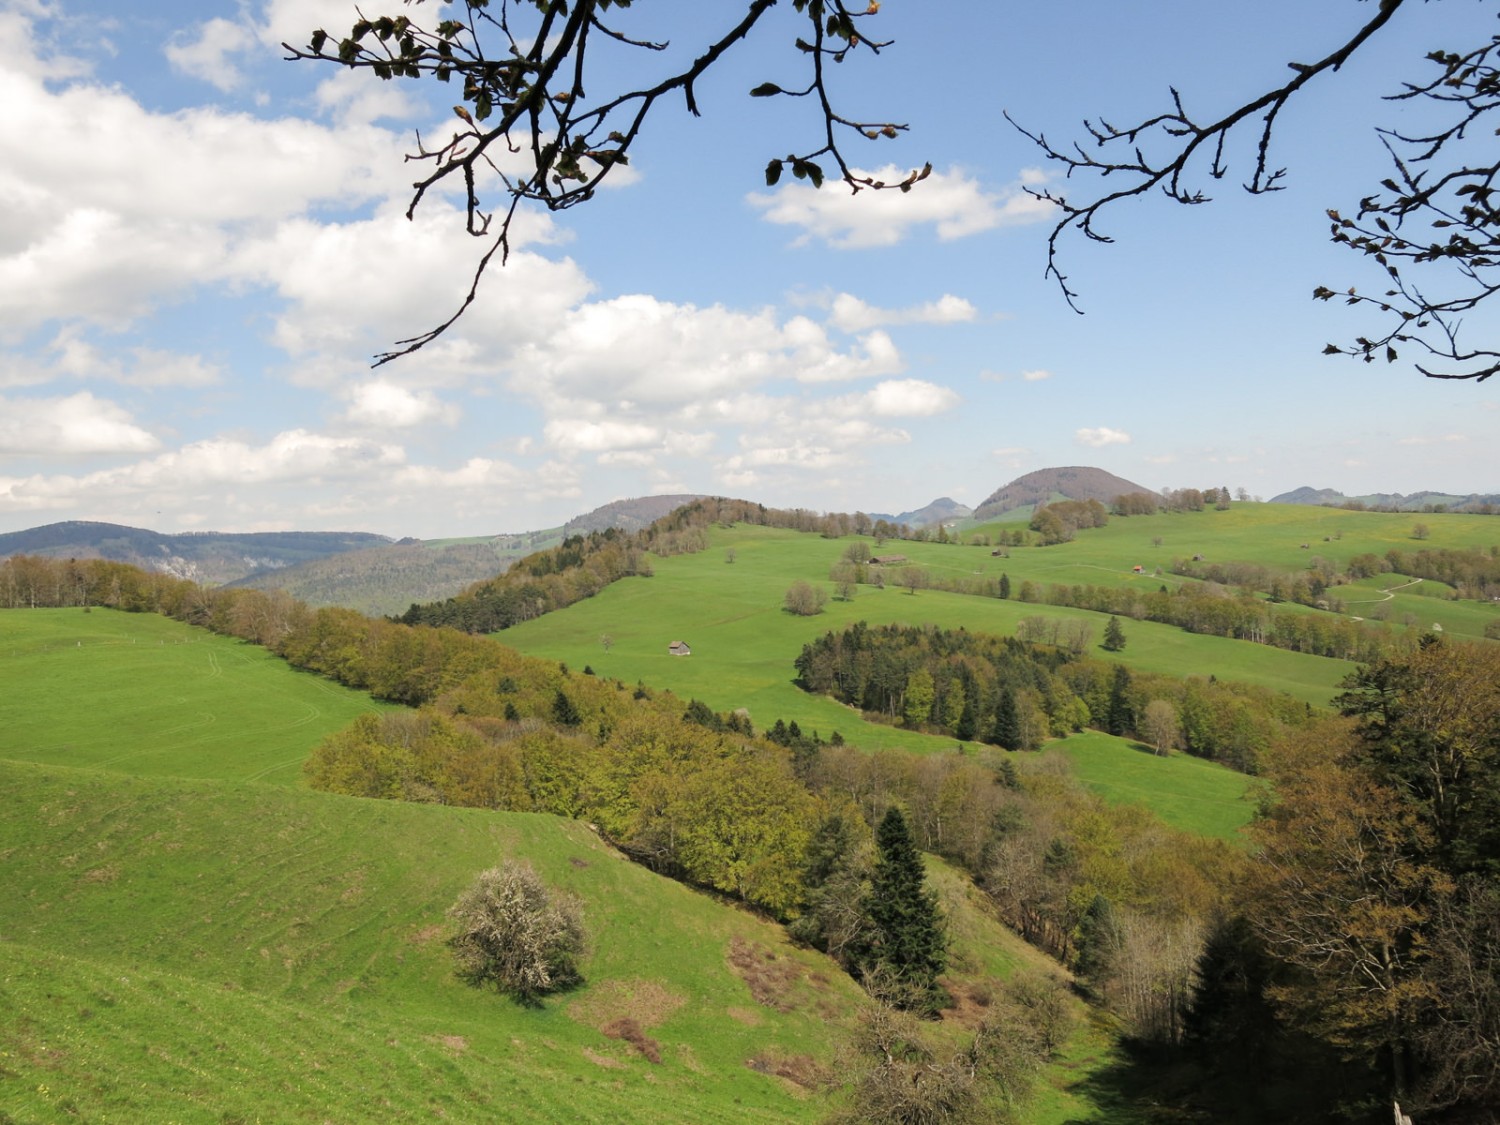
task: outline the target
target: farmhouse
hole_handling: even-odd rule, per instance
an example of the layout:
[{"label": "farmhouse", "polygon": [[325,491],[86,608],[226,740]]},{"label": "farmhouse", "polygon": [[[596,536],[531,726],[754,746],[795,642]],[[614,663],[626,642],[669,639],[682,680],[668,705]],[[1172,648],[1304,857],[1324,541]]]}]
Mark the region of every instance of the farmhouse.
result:
[{"label": "farmhouse", "polygon": [[670,654],[676,656],[686,656],[691,655],[691,650],[689,645],[683,641],[678,640],[669,643],[668,650]]},{"label": "farmhouse", "polygon": [[900,565],[909,562],[907,556],[900,554],[875,555],[870,559],[871,563],[878,565]]}]

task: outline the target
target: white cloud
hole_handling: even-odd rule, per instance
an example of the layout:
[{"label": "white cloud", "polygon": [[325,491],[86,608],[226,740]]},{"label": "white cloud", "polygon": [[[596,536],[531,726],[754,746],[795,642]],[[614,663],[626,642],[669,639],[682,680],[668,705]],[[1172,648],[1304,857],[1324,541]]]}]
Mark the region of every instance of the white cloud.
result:
[{"label": "white cloud", "polygon": [[431,392],[416,393],[386,380],[377,380],[354,387],[350,393],[350,406],[346,414],[347,420],[356,425],[377,428],[406,428],[437,420],[452,424],[458,420],[458,409],[440,402]]},{"label": "white cloud", "polygon": [[968,300],[947,293],[937,300],[904,309],[884,309],[873,306],[847,293],[839,293],[832,301],[830,321],[836,328],[847,333],[864,331],[877,326],[919,323],[934,324],[946,324],[975,321],[978,312]]},{"label": "white cloud", "polygon": [[[0,334],[13,339],[49,320],[87,320],[117,328],[191,287],[240,281],[243,249],[270,234],[278,222],[327,205],[355,207],[409,192],[409,174],[401,169],[402,139],[392,132],[346,121],[336,128],[293,118],[266,120],[203,106],[165,114],[148,111],[120,88],[80,79],[49,87],[36,67],[6,66],[0,75],[0,246]],[[36,138],[65,135],[68,144],[38,144]],[[12,24],[0,13],[0,42]]]},{"label": "white cloud", "polygon": [[1129,433],[1105,427],[1081,428],[1075,432],[1075,439],[1078,443],[1092,447],[1099,448],[1117,444],[1129,444],[1131,440]]},{"label": "white cloud", "polygon": [[87,454],[148,452],[159,447],[157,439],[135,423],[127,411],[114,403],[96,398],[87,391],[61,398],[21,399],[0,399],[0,454]]},{"label": "white cloud", "polygon": [[950,389],[924,380],[907,379],[882,382],[860,397],[861,412],[880,417],[925,417],[945,412],[957,405],[960,396]]},{"label": "white cloud", "polygon": [[[863,190],[854,194],[836,182],[817,189],[801,183],[791,182],[770,193],[752,193],[746,198],[769,222],[802,228],[797,245],[818,239],[835,248],[846,249],[896,245],[918,227],[930,226],[940,240],[950,241],[1002,226],[1028,224],[1051,218],[1055,206],[1025,193],[1019,181],[997,192],[986,191],[977,180],[956,169],[945,172],[935,172],[908,192]],[[872,171],[856,171],[891,184],[900,181],[907,173],[893,165]],[[1027,172],[1030,187],[1037,183],[1034,173]]]},{"label": "white cloud", "polygon": [[228,56],[241,52],[255,42],[255,36],[247,26],[221,18],[213,18],[197,27],[195,35],[180,33],[164,48],[167,59],[175,70],[208,83],[225,92],[235,89],[243,82],[243,76]]},{"label": "white cloud", "polygon": [[656,426],[626,421],[590,421],[578,419],[554,419],[545,424],[544,434],[548,443],[561,451],[576,453],[604,453],[658,446],[662,440],[662,433]]},{"label": "white cloud", "polygon": [[1043,381],[1053,377],[1053,372],[1043,369],[1034,369],[1022,372],[1022,377],[1024,381],[1031,382]]},{"label": "white cloud", "polygon": [[13,354],[0,359],[0,385],[49,382],[64,378],[72,380],[103,380],[144,388],[203,387],[219,384],[223,378],[222,369],[200,356],[177,353],[149,347],[105,350],[83,335],[76,326],[65,326],[47,346],[48,360],[44,361],[29,355]]}]

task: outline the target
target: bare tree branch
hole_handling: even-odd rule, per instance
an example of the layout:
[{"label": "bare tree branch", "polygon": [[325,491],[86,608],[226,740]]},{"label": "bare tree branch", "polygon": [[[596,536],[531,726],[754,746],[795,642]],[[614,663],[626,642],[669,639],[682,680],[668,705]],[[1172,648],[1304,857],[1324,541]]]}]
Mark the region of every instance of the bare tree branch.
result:
[{"label": "bare tree branch", "polygon": [[[588,201],[615,167],[628,164],[628,151],[663,98],[680,90],[688,113],[699,115],[694,83],[732,48],[749,38],[777,0],[747,0],[739,16],[683,69],[592,101],[587,93],[589,43],[594,33],[651,57],[668,45],[628,35],[615,23],[629,8],[607,0],[441,0],[454,17],[420,26],[407,15],[357,19],[347,37],[336,40],[322,29],[313,33],[306,49],[284,44],[288,59],[322,61],[373,71],[379,78],[462,80],[461,103],[453,109],[462,126],[444,142],[429,146],[419,134],[410,160],[430,163],[431,171],[415,182],[406,215],[410,220],[429,192],[453,176],[462,184],[467,233],[490,240],[474,271],[468,291],[452,317],[376,356],[375,367],[418,350],[448,330],[476,300],[482,278],[498,253],[502,265],[509,255],[511,226],[524,200],[557,212]],[[900,123],[856,120],[837,111],[826,80],[824,59],[839,61],[862,48],[877,56],[888,44],[861,35],[858,22],[878,14],[878,1],[856,11],[840,0],[792,0],[792,7],[808,21],[811,39],[796,38],[795,49],[807,58],[812,77],[806,89],[787,90],[769,81],[750,90],[751,96],[813,97],[823,120],[821,147],[772,159],[766,167],[766,184],[775,186],[784,168],[818,187],[825,181],[819,157],[830,157],[850,190],[895,188],[905,192],[931,172],[930,164],[891,184],[857,173],[844,157],[839,140],[852,131],[867,139],[894,138],[907,128]],[[498,212],[483,202],[486,189],[510,197]]]}]

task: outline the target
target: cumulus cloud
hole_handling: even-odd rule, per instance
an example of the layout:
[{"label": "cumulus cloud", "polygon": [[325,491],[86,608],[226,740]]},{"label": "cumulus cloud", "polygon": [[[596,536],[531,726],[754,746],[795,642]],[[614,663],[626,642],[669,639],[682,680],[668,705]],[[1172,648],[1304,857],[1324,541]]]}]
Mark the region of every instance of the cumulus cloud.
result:
[{"label": "cumulus cloud", "polygon": [[1032,382],[1043,381],[1052,378],[1053,373],[1045,369],[1035,369],[1022,372],[1022,379],[1028,382]]},{"label": "cumulus cloud", "polygon": [[884,309],[873,306],[848,293],[839,293],[833,300],[830,312],[830,322],[841,331],[848,333],[864,331],[878,326],[920,323],[931,324],[948,324],[974,321],[977,317],[977,310],[968,300],[946,293],[939,300],[903,309]]},{"label": "cumulus cloud", "polygon": [[248,26],[221,18],[213,18],[200,25],[191,33],[180,33],[164,48],[167,59],[175,70],[208,83],[225,92],[235,89],[243,82],[243,76],[229,57],[244,50],[257,40]]},{"label": "cumulus cloud", "polygon": [[[1055,206],[1025,193],[1023,186],[1034,186],[1040,173],[1028,170],[1021,179],[997,191],[988,191],[976,180],[956,168],[945,172],[935,172],[908,192],[863,190],[854,194],[834,183],[819,189],[797,182],[788,183],[769,193],[752,193],[746,198],[768,222],[801,228],[798,245],[817,239],[835,248],[846,249],[896,245],[919,227],[930,227],[939,239],[947,242],[999,227],[1040,222],[1051,217]],[[892,165],[871,171],[856,171],[888,183],[899,182],[908,172]]]},{"label": "cumulus cloud", "polygon": [[926,417],[945,412],[956,406],[960,398],[953,390],[924,380],[906,379],[883,381],[864,394],[835,401],[834,409],[858,416],[867,415],[878,417]]},{"label": "cumulus cloud", "polygon": [[1075,440],[1080,444],[1096,448],[1119,444],[1129,444],[1131,439],[1130,435],[1122,431],[1106,427],[1082,428],[1075,432]]},{"label": "cumulus cloud", "polygon": [[458,408],[442,403],[430,392],[415,392],[386,380],[377,380],[352,388],[349,394],[350,404],[345,418],[355,425],[376,428],[408,428],[435,420],[450,423],[458,421]]},{"label": "cumulus cloud", "polygon": [[17,399],[0,398],[0,454],[89,454],[149,452],[160,444],[154,436],[136,424],[128,412],[115,403],[96,398],[87,391],[60,398]]}]

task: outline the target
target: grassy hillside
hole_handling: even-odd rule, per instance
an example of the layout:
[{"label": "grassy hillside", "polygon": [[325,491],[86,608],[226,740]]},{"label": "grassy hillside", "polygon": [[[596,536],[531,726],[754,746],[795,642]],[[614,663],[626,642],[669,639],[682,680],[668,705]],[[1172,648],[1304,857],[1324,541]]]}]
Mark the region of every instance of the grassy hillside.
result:
[{"label": "grassy hillside", "polygon": [[[836,1050],[865,1001],[857,987],[822,956],[791,947],[779,927],[630,864],[575,820],[337,797],[295,787],[297,761],[317,739],[336,699],[351,715],[370,701],[260,659],[259,651],[154,617],[66,610],[2,613],[8,713],[31,734],[6,726],[0,760],[0,1121],[116,1121],[813,1121],[829,1109],[821,1081],[838,1074]],[[529,859],[550,883],[581,895],[592,938],[583,987],[530,1010],[458,982],[444,942],[446,908],[475,873],[508,855]],[[1047,962],[1002,928],[961,874],[935,861],[932,874],[954,927],[952,987],[960,997],[984,996],[994,978]],[[1110,1062],[1111,1036],[1082,1021],[1064,1063],[1049,1071],[1028,1122],[1132,1122],[1131,1114],[1096,1109],[1085,1093],[1089,1075]],[[978,1008],[971,1003],[937,1031],[956,1041]],[[215,719],[203,729],[176,729],[187,711]],[[67,735],[40,746],[49,716]],[[59,684],[92,702],[72,708]]]},{"label": "grassy hillside", "polygon": [[[1342,572],[1352,556],[1368,553],[1384,556],[1388,550],[1488,548],[1500,543],[1500,518],[1472,515],[1357,512],[1286,504],[1235,503],[1226,511],[1181,512],[1111,519],[1106,527],[1081,531],[1072,542],[1044,548],[1011,548],[1010,557],[970,561],[989,554],[984,548],[948,548],[965,554],[963,565],[1008,572],[1013,582],[1078,583],[1119,586],[1133,583],[1177,585],[1170,573],[1172,560],[1201,554],[1208,562],[1248,562],[1285,574],[1306,570],[1313,559],[1322,556]],[[1500,615],[1500,607],[1471,606],[1452,620],[1461,635],[1481,637],[1484,622]],[[1392,620],[1397,622],[1417,590],[1437,584],[1422,583],[1401,593]],[[1332,593],[1351,602],[1365,596],[1351,587],[1334,587]],[[1374,581],[1377,590],[1403,583],[1399,576],[1383,575]],[[1017,525],[995,523],[974,528],[974,533],[993,533]],[[1419,541],[1411,536],[1416,523],[1426,524],[1430,537]],[[1132,574],[1134,565],[1144,566],[1145,576]],[[1369,616],[1351,603],[1350,613]],[[1165,574],[1151,577],[1158,565]]]},{"label": "grassy hillside", "polygon": [[298,784],[302,760],[323,737],[346,726],[357,713],[384,705],[313,675],[294,671],[266,650],[154,615],[74,608],[0,611],[0,680],[5,686],[4,723],[0,727],[0,758],[61,765],[100,767],[139,775],[263,780],[279,784]]},{"label": "grassy hillside", "polygon": [[[7,860],[0,924],[6,967],[0,977],[0,1106],[19,1120],[63,1120],[71,1112],[114,1120],[346,1120],[711,1121],[812,1119],[818,1110],[791,1085],[747,1067],[748,1059],[801,1059],[803,1069],[830,1062],[827,1022],[847,1020],[859,1002],[857,988],[820,958],[788,947],[777,928],[658,877],[612,853],[582,824],[550,818],[355,800],[260,785],[136,778],[0,762],[0,852]],[[444,911],[476,871],[517,853],[531,860],[551,883],[581,894],[594,940],[583,989],[531,1011],[458,982],[442,939]],[[600,1029],[630,1017],[659,1045],[659,1065]],[[740,947],[770,979],[762,1004],[730,961]]]},{"label": "grassy hillside", "polygon": [[1162,757],[1142,745],[1095,731],[1084,731],[1057,744],[1084,785],[1110,802],[1136,804],[1148,807],[1169,824],[1184,831],[1230,840],[1242,839],[1241,829],[1252,820],[1261,783],[1218,764],[1178,753]]},{"label": "grassy hillside", "polygon": [[[855,622],[925,624],[1012,635],[1020,618],[1036,614],[1089,621],[1095,628],[1097,658],[1122,660],[1134,668],[1180,676],[1207,675],[1259,684],[1317,705],[1326,705],[1352,664],[1215,637],[1192,635],[1170,625],[1127,621],[1127,649],[1116,657],[1097,648],[1106,618],[1093,612],[944,593],[860,586],[852,602],[829,601],[823,614],[812,617],[791,616],[782,609],[784,591],[798,577],[821,583],[850,541],[744,525],[712,531],[709,551],[658,560],[653,578],[624,580],[567,609],[504,631],[500,639],[524,652],[592,667],[597,673],[668,688],[686,698],[699,698],[719,710],[747,706],[755,723],[765,725],[781,717],[827,736],[835,729],[860,746],[929,749],[952,742],[863,721],[857,713],[830,700],[808,696],[795,687],[792,663],[807,641]],[[1018,559],[991,559],[987,549],[903,542],[900,553],[935,570],[1001,566],[1019,572]],[[666,646],[677,639],[692,646],[690,657],[670,656]],[[1028,551],[1050,567],[1058,564],[1050,548]]]}]

